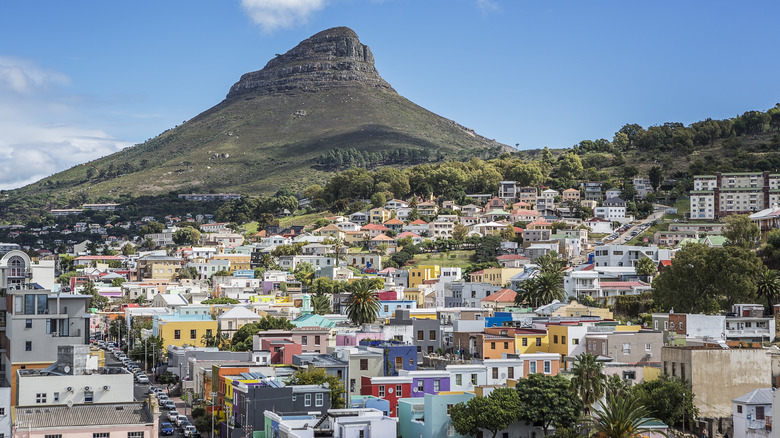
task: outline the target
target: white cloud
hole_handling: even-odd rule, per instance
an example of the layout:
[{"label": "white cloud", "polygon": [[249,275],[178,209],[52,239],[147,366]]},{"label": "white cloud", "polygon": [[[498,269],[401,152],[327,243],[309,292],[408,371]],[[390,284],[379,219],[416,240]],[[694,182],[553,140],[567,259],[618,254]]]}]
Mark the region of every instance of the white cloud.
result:
[{"label": "white cloud", "polygon": [[84,109],[72,104],[81,100],[67,93],[63,86],[70,84],[69,78],[62,73],[43,70],[28,60],[0,56],[0,189],[9,189],[19,187],[79,164],[110,154],[130,145],[126,142],[115,139],[105,131],[88,126]]},{"label": "white cloud", "polygon": [[493,0],[476,0],[477,5],[480,10],[484,13],[487,13],[498,10],[498,6],[496,2]]},{"label": "white cloud", "polygon": [[321,9],[325,6],[325,0],[241,0],[241,5],[253,21],[260,25],[266,32],[270,32],[279,28],[289,28],[306,22],[311,14]]}]

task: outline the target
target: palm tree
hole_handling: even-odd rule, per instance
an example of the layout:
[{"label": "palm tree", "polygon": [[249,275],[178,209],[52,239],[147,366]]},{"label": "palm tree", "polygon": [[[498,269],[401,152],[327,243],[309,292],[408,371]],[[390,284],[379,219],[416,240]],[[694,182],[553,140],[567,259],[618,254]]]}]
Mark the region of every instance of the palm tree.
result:
[{"label": "palm tree", "polygon": [[635,267],[636,273],[644,277],[647,282],[650,278],[650,277],[654,275],[657,269],[657,264],[651,259],[646,257],[638,260]]},{"label": "palm tree", "polygon": [[593,435],[604,438],[638,438],[651,432],[658,433],[664,436],[669,436],[665,433],[648,427],[650,423],[658,420],[651,418],[648,409],[642,404],[638,398],[630,395],[619,397],[611,395],[607,397],[607,403],[599,402],[600,410],[595,415],[587,417],[586,422],[592,429]]},{"label": "palm tree", "polygon": [[312,308],[314,314],[322,315],[327,314],[331,312],[330,301],[329,297],[324,293],[320,292],[313,295],[311,299]]},{"label": "palm tree", "polygon": [[597,361],[597,357],[589,353],[584,353],[577,356],[572,370],[573,376],[571,380],[571,388],[575,395],[580,398],[583,404],[583,410],[586,415],[590,414],[591,407],[604,395],[606,384],[606,378],[602,370],[602,364]]},{"label": "palm tree", "polygon": [[757,295],[766,299],[768,304],[768,311],[773,313],[773,306],[774,304],[780,296],[780,276],[778,276],[778,271],[772,270],[765,267],[758,275],[756,283],[757,283]]},{"label": "palm tree", "polygon": [[551,272],[560,273],[565,266],[566,265],[566,261],[560,257],[558,253],[554,251],[551,251],[539,257],[534,260],[534,264],[537,266],[536,270],[540,273],[544,273]]},{"label": "palm tree", "polygon": [[355,282],[355,287],[351,294],[347,303],[347,315],[350,321],[356,325],[360,325],[375,322],[379,312],[380,305],[376,294],[373,288],[368,281]]}]

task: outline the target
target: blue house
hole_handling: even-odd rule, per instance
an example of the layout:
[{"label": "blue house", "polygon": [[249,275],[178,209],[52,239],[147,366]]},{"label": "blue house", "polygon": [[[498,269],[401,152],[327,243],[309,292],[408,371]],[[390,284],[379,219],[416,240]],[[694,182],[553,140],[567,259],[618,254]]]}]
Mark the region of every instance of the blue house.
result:
[{"label": "blue house", "polygon": [[379,318],[391,318],[395,313],[397,309],[417,309],[417,300],[380,300],[380,307],[378,315]]},{"label": "blue house", "polygon": [[512,322],[512,312],[495,312],[493,316],[485,318],[485,327],[500,327],[504,325],[504,322]]},{"label": "blue house", "polygon": [[372,347],[382,352],[384,358],[383,365],[383,376],[398,376],[398,370],[417,370],[417,346],[405,344],[399,341],[389,340],[380,340],[376,341],[368,340],[361,340],[359,345],[363,346]]},{"label": "blue house", "polygon": [[449,414],[452,406],[461,402],[465,403],[476,395],[472,393],[459,393],[454,392],[443,394],[427,394],[422,398],[405,398],[398,401],[398,418],[399,436],[404,437],[447,438],[453,437],[466,438],[466,436],[456,433]]},{"label": "blue house", "polygon": [[355,395],[350,397],[350,408],[355,409],[372,408],[383,412],[385,416],[390,416],[390,405],[389,401],[372,395]]}]

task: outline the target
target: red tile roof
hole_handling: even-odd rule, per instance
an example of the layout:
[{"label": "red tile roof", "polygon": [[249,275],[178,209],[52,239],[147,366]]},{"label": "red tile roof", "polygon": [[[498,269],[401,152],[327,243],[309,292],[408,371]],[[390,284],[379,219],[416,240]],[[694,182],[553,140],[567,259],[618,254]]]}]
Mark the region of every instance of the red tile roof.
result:
[{"label": "red tile roof", "polygon": [[514,302],[515,298],[517,294],[516,292],[510,289],[502,289],[482,299],[481,301],[506,302]]},{"label": "red tile roof", "polygon": [[503,255],[495,257],[499,260],[527,260],[528,258],[524,256],[520,255],[512,254],[506,254],[508,255]]},{"label": "red tile roof", "polygon": [[384,226],[385,225],[377,224],[367,224],[360,229],[363,230],[388,230],[390,229]]},{"label": "red tile roof", "polygon": [[417,220],[410,222],[410,225],[427,225],[427,222],[426,222],[421,219],[417,219]]},{"label": "red tile roof", "polygon": [[403,225],[403,222],[396,218],[393,218],[389,220],[385,222],[384,221],[384,225]]},{"label": "red tile roof", "polygon": [[602,289],[606,288],[611,289],[631,289],[635,287],[646,286],[642,283],[637,281],[603,281],[599,283]]}]

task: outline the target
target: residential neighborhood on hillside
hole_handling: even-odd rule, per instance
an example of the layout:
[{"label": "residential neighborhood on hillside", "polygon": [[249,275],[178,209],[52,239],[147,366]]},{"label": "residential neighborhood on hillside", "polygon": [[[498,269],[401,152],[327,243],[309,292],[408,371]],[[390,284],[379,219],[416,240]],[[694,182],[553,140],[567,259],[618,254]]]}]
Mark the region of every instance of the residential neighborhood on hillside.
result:
[{"label": "residential neighborhood on hillside", "polygon": [[[93,437],[125,436],[137,438],[163,435],[239,437],[442,437],[493,436],[507,437],[578,436],[621,397],[643,405],[642,436],[658,437],[684,432],[707,437],[771,437],[773,412],[780,412],[780,398],[773,389],[780,381],[780,349],[775,344],[780,295],[776,251],[780,250],[780,214],[773,197],[776,174],[765,173],[697,175],[688,216],[669,206],[650,203],[651,211],[638,212],[634,204],[654,192],[649,179],[633,177],[633,192],[603,188],[595,180],[560,191],[502,180],[492,194],[469,194],[460,202],[438,198],[372,199],[344,215],[324,212],[305,222],[294,222],[298,209],[283,209],[266,224],[217,221],[217,213],[112,221],[117,204],[85,204],[82,209],[52,210],[62,222],[38,227],[8,226],[8,240],[0,245],[0,280],[3,341],[0,436],[61,437],[76,429],[92,430]],[[190,200],[241,202],[238,194],[182,194]],[[97,211],[108,221],[92,222],[85,210]],[[35,236],[42,244],[21,243],[20,235]],[[57,251],[41,249],[43,242],[54,242]]]}]

